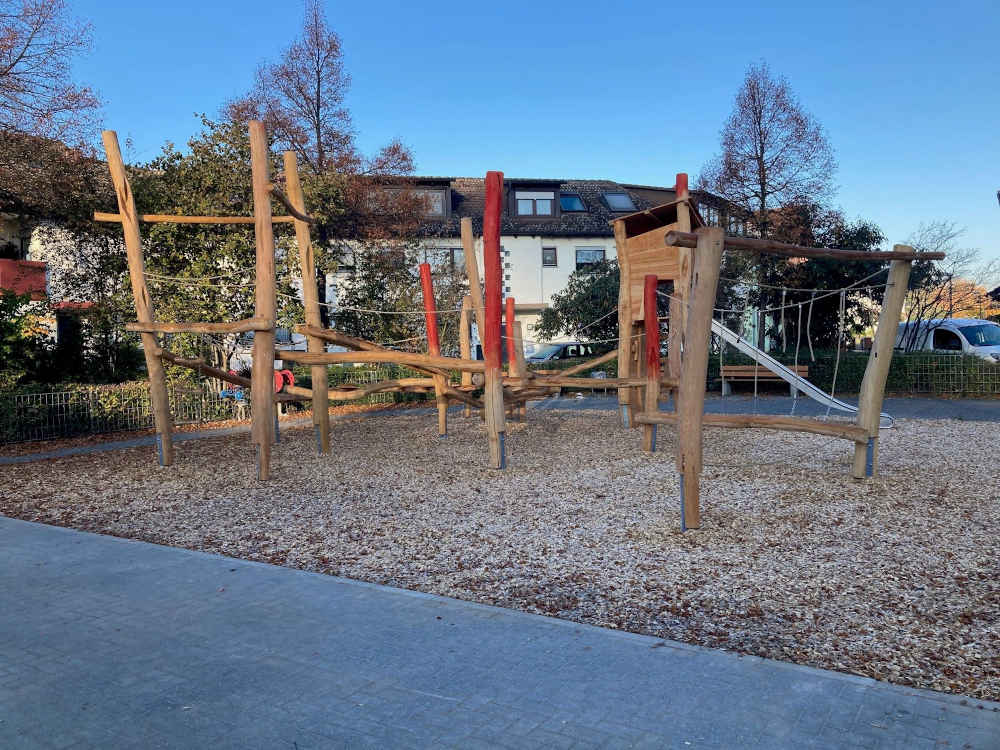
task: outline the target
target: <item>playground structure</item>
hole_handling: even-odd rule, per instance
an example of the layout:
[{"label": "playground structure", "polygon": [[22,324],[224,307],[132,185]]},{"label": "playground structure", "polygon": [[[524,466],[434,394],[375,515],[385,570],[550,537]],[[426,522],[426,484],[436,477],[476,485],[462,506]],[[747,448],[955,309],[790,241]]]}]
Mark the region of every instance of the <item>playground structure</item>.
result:
[{"label": "playground structure", "polygon": [[[699,496],[704,426],[751,427],[808,432],[854,441],[854,477],[873,476],[877,470],[879,418],[892,347],[912,261],[944,257],[899,246],[887,253],[859,253],[726,236],[721,229],[705,227],[689,197],[686,174],[677,175],[676,201],[613,220],[621,276],[618,349],[553,375],[527,371],[513,298],[502,311],[500,233],[503,198],[503,173],[487,172],[483,229],[484,284],[480,279],[471,219],[461,220],[461,235],[470,292],[463,301],[460,319],[460,358],[441,356],[430,265],[420,265],[428,353],[406,353],[322,327],[316,286],[303,282],[304,324],[294,328],[306,337],[307,351],[275,351],[276,301],[274,223],[293,223],[303,281],[315,278],[313,250],[294,152],[285,152],[283,164],[287,195],[271,183],[266,133],[261,122],[250,122],[253,217],[138,215],[115,133],[105,130],[103,140],[120,213],[95,213],[95,220],[122,223],[137,318],[127,329],[140,333],[146,360],[161,466],[173,463],[172,426],[163,362],[179,365],[251,390],[251,440],[256,447],[258,480],[270,479],[271,444],[278,439],[276,402],[311,399],[319,453],[330,452],[330,422],[327,402],[362,398],[373,393],[399,391],[434,393],[440,437],[447,436],[448,405],[456,403],[481,411],[487,432],[490,467],[505,469],[505,419],[519,416],[528,400],[545,397],[566,386],[617,387],[622,424],[642,428],[642,449],[655,452],[657,424],[676,423],[678,432],[677,468],[680,475],[682,529],[700,526]],[[791,256],[892,261],[877,332],[863,382],[855,425],[791,417],[703,414],[710,337],[713,332],[741,347],[754,348],[713,320],[713,313],[723,250]],[[256,253],[255,309],[253,318],[231,322],[157,322],[147,285],[139,222],[254,224]],[[159,345],[157,333],[254,333],[252,375],[249,379],[174,354]],[[402,364],[426,376],[328,389],[327,365],[359,362]],[[672,282],[668,352],[663,374],[657,295],[659,282]],[[275,360],[310,365],[313,388],[298,387],[275,377]],[[616,378],[590,378],[574,376],[617,357],[620,369]],[[484,361],[471,359],[469,332],[474,315],[482,339]],[[662,391],[674,392],[677,410],[665,413],[658,408]],[[501,369],[502,321],[506,332],[509,365],[506,376]],[[784,368],[802,390],[823,392]],[[271,199],[283,204],[288,215],[272,215]],[[461,372],[461,384],[450,383],[451,372]],[[330,343],[351,351],[327,352]]]}]

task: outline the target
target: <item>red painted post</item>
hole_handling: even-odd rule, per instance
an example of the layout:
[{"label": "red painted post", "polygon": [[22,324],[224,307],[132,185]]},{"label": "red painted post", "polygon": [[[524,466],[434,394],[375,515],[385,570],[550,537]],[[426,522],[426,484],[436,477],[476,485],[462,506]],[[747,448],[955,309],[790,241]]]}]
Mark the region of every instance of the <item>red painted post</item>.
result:
[{"label": "red painted post", "polygon": [[509,296],[506,300],[505,324],[508,360],[508,373],[513,375],[516,365],[516,352],[514,339],[515,299]]},{"label": "red painted post", "polygon": [[[435,356],[440,356],[440,348],[435,303],[430,265],[426,263],[421,263],[419,269],[423,298],[428,345],[428,353]],[[434,375],[436,401],[438,413],[439,437],[445,437],[447,433],[447,398],[444,392],[446,381],[444,376]]]},{"label": "red painted post", "polygon": [[426,263],[420,264],[419,269],[423,298],[428,344],[428,354],[440,356],[440,347],[430,264]]},{"label": "red painted post", "polygon": [[675,194],[677,199],[687,198],[689,194],[688,181],[688,177],[687,173],[677,173],[676,175]]},{"label": "red painted post", "polygon": [[483,231],[485,299],[485,329],[481,334],[486,365],[484,399],[484,409],[490,446],[491,466],[500,469],[505,468],[505,448],[504,444],[505,422],[504,418],[500,331],[501,319],[501,289],[502,279],[500,259],[500,226],[503,198],[503,172],[491,171],[486,174]]},{"label": "red painted post", "polygon": [[[644,318],[646,374],[645,410],[650,413],[658,411],[659,392],[661,372],[660,336],[657,306],[657,291],[658,277],[652,273],[644,276],[643,318]],[[656,424],[643,424],[643,449],[650,452],[656,451]]]}]

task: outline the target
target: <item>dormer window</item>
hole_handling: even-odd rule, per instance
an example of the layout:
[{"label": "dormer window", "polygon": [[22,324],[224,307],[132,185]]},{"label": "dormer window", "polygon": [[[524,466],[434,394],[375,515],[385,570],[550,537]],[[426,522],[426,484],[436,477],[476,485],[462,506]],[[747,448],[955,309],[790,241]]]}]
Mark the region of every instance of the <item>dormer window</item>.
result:
[{"label": "dormer window", "polygon": [[572,212],[585,212],[586,208],[580,195],[572,193],[562,193],[560,196],[560,210],[565,213]]},{"label": "dormer window", "polygon": [[554,215],[555,191],[533,191],[515,190],[515,196],[516,212],[518,216],[537,216],[550,217]]},{"label": "dormer window", "polygon": [[415,189],[412,193],[426,202],[425,215],[429,217],[444,218],[447,214],[446,194],[445,190],[435,189]]},{"label": "dormer window", "polygon": [[635,205],[630,195],[624,192],[605,192],[603,196],[609,208],[615,212],[631,212],[637,210]]}]

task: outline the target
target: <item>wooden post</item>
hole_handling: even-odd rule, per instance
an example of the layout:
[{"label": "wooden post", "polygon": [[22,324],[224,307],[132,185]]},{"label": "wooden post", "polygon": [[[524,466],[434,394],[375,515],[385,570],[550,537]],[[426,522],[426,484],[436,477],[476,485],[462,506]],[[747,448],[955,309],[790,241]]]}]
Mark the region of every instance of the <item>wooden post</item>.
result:
[{"label": "wooden post", "polygon": [[[274,321],[276,316],[275,262],[272,217],[270,197],[269,152],[265,126],[257,120],[249,122],[256,258],[255,317]],[[267,480],[270,475],[271,444],[274,438],[274,404],[273,399],[274,379],[275,333],[273,328],[268,331],[257,330],[254,335],[251,394],[252,440],[258,447],[258,480]]]},{"label": "wooden post", "polygon": [[504,469],[506,464],[504,439],[505,431],[501,361],[500,325],[501,321],[500,219],[502,211],[503,177],[502,172],[492,171],[487,173],[485,183],[485,204],[483,230],[485,286],[485,303],[484,328],[480,331],[486,364],[484,398],[484,409],[490,449],[490,463],[493,468]]},{"label": "wooden post", "polygon": [[461,219],[460,223],[463,252],[473,309],[481,345],[484,345],[485,315],[485,306],[478,263],[476,256],[474,238],[471,219],[467,217]]},{"label": "wooden post", "polygon": [[505,327],[506,349],[508,357],[508,375],[513,376],[516,372],[516,360],[514,342],[515,299],[512,297],[507,297],[505,301]]},{"label": "wooden post", "polygon": [[700,478],[703,443],[702,427],[712,315],[716,297],[725,234],[720,227],[698,228],[698,241],[694,256],[694,271],[690,307],[688,311],[677,406],[679,439],[678,462],[681,490],[681,530],[700,527]]},{"label": "wooden post", "polygon": [[[522,383],[525,383],[529,377],[524,352],[521,322],[515,320],[513,327],[513,342],[516,367],[516,375],[520,378]],[[517,408],[519,421],[524,421],[526,418],[526,401],[522,401]]]},{"label": "wooden post", "polygon": [[[644,413],[658,411],[661,372],[659,322],[657,314],[657,288],[658,280],[656,274],[645,275],[644,282],[645,361],[647,382],[645,390],[645,404]],[[656,451],[656,424],[643,424],[643,450],[649,452]]]},{"label": "wooden post", "polygon": [[[124,166],[116,133],[110,129],[101,133],[112,181],[116,194],[123,229],[129,272],[137,318],[140,323],[151,325],[154,321],[154,310],[145,279],[144,260],[138,219],[133,196]],[[159,349],[156,335],[151,332],[140,333],[149,378],[150,398],[159,444],[159,463],[163,466],[172,465],[174,456],[172,441],[172,422],[164,368],[161,360],[156,353]]]},{"label": "wooden post", "polygon": [[[420,264],[419,268],[423,298],[428,345],[428,353],[433,356],[440,356],[440,348],[433,285],[430,266],[427,262]],[[444,392],[447,384],[443,375],[434,375],[435,393],[438,415],[438,427],[439,437],[447,437],[447,414],[448,402]]]},{"label": "wooden post", "polygon": [[[471,359],[471,321],[473,304],[471,295],[465,295],[463,299],[460,317],[460,332],[459,334],[460,354],[461,359]],[[463,370],[461,374],[461,385],[468,386],[472,385],[472,373],[468,371]],[[463,408],[463,414],[466,418],[471,416],[471,405],[465,404]]]},{"label": "wooden post", "polygon": [[[903,305],[907,291],[912,262],[908,260],[895,260],[891,263],[877,328],[860,390],[857,418],[857,425],[867,430],[869,438],[866,444],[856,443],[852,473],[854,478],[875,477],[878,471],[878,447],[880,416],[884,397],[884,391]],[[913,248],[896,244],[893,249],[907,251]]]},{"label": "wooden post", "polygon": [[[676,380],[680,380],[682,350],[687,317],[687,303],[690,298],[692,263],[692,257],[690,248],[678,248],[678,275],[674,282],[674,286],[669,305],[668,358],[668,376]],[[689,206],[685,203],[678,203],[677,208],[677,224],[680,231],[690,232],[691,222]],[[687,173],[677,173],[676,178],[675,191],[678,200],[689,198]],[[678,407],[674,398],[675,409]]]},{"label": "wooden post", "polygon": [[[624,222],[617,220],[614,224],[614,232],[620,276],[618,307],[619,336],[618,349],[618,378],[628,378],[632,373],[632,326],[631,303],[625,228]],[[630,424],[631,388],[618,388],[619,416],[621,426],[628,428]]]},{"label": "wooden post", "polygon": [[[308,326],[321,327],[322,321],[318,300],[313,249],[311,245],[309,224],[296,218],[294,224],[301,268],[305,321]],[[316,430],[319,454],[327,454],[330,449],[330,426],[328,392],[328,371],[326,365],[311,366],[313,423]],[[285,151],[283,155],[287,194],[290,201],[300,213],[306,213],[297,167],[297,161],[294,151]],[[307,349],[311,352],[326,352],[325,342],[315,336],[307,335]]]}]

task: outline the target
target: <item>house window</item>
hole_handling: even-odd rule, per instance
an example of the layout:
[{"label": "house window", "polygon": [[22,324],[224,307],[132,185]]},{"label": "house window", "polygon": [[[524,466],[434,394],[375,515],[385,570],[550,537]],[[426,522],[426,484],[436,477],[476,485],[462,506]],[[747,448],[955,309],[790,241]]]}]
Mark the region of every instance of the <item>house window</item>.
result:
[{"label": "house window", "polygon": [[542,247],[542,267],[558,267],[557,256],[557,248],[553,247]]},{"label": "house window", "polygon": [[442,190],[417,189],[413,191],[415,196],[421,198],[426,202],[425,215],[431,217],[444,217],[447,213],[446,209],[445,192]]},{"label": "house window", "polygon": [[603,194],[607,204],[612,211],[618,212],[635,211],[636,209],[631,197],[626,192],[609,192]]},{"label": "house window", "polygon": [[727,233],[734,235],[741,235],[745,234],[745,225],[742,219],[737,216],[730,214],[727,217]]},{"label": "house window", "polygon": [[451,247],[447,248],[426,248],[424,252],[424,261],[438,268],[446,268],[452,271],[464,268],[464,256],[462,247]]},{"label": "house window", "polygon": [[605,249],[602,247],[576,247],[576,270],[590,271],[596,264],[601,263],[605,260]]},{"label": "house window", "polygon": [[703,204],[699,208],[699,212],[702,218],[708,226],[719,226],[719,212],[717,208]]},{"label": "house window", "polygon": [[584,212],[586,209],[581,197],[577,194],[567,193],[560,194],[560,208],[562,212]]},{"label": "house window", "polygon": [[553,191],[515,191],[517,216],[552,216],[554,212],[554,197],[555,195]]}]

